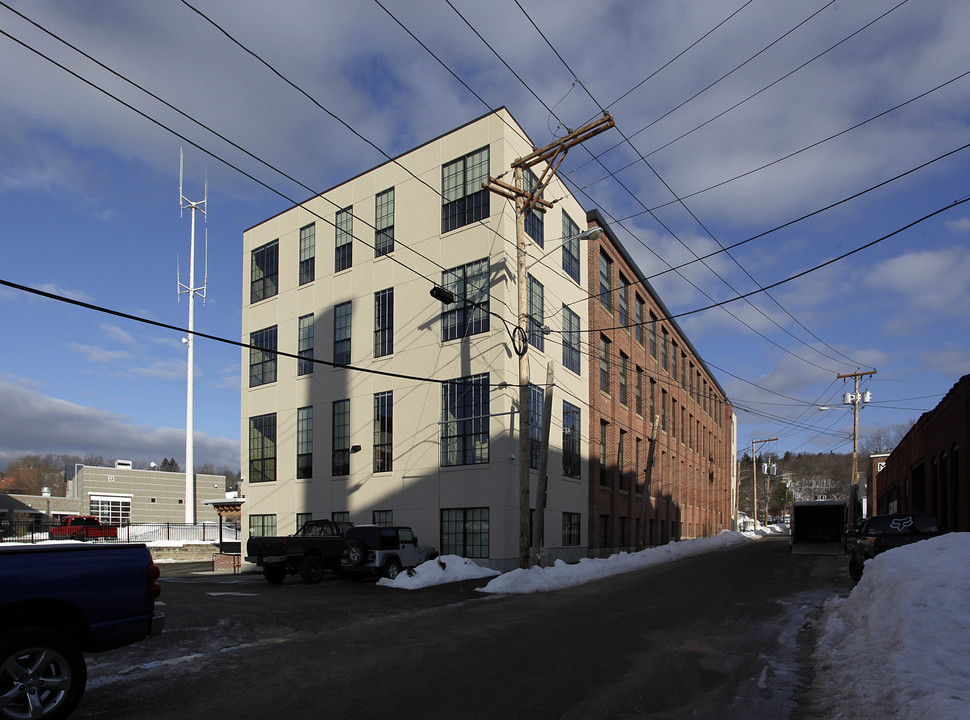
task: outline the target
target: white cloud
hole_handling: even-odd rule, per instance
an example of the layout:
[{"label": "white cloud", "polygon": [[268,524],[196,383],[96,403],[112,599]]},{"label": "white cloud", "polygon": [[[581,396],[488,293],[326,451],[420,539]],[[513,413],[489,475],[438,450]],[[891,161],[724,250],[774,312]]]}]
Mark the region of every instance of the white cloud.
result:
[{"label": "white cloud", "polygon": [[121,362],[132,357],[130,352],[122,350],[111,350],[95,346],[76,343],[70,343],[68,346],[71,351],[81,355],[90,362],[100,364],[108,364]]},{"label": "white cloud", "polygon": [[100,325],[102,332],[109,338],[120,344],[127,345],[133,347],[137,345],[137,343],[129,332],[114,324],[105,323]]},{"label": "white cloud", "polygon": [[956,220],[946,222],[945,227],[955,234],[970,233],[970,217],[964,217]]},{"label": "white cloud", "polygon": [[[93,454],[108,457],[142,458],[146,459],[183,455],[185,444],[185,429],[134,425],[122,415],[53,398],[11,383],[0,381],[0,406],[5,409],[0,415],[0,465],[26,454]],[[217,466],[237,467],[239,460],[239,441],[213,437],[195,432],[195,460],[200,464],[210,462]]]},{"label": "white cloud", "polygon": [[940,249],[907,253],[873,265],[871,273],[867,275],[867,284],[871,287],[899,296],[901,300],[896,308],[886,307],[890,318],[898,321],[900,316],[906,318],[905,324],[917,327],[936,316],[957,317],[970,315],[970,250],[964,247],[946,247]]}]

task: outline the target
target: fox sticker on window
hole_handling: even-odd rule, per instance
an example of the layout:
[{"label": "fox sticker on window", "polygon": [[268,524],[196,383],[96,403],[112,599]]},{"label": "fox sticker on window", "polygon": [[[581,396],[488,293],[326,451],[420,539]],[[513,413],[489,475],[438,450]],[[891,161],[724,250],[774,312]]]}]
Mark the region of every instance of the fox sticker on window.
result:
[{"label": "fox sticker on window", "polygon": [[907,517],[903,518],[894,518],[891,523],[892,529],[900,532],[910,527],[914,524],[912,517]]}]

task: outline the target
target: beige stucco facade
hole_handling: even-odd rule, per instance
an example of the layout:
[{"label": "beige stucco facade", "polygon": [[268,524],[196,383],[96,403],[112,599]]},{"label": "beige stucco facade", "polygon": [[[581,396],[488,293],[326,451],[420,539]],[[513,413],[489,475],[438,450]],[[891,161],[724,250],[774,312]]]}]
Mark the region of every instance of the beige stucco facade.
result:
[{"label": "beige stucco facade", "polygon": [[[245,532],[252,516],[272,516],[279,534],[294,533],[299,517],[328,518],[344,513],[356,523],[371,523],[377,510],[396,524],[412,525],[423,544],[440,546],[442,510],[487,509],[488,557],[475,559],[502,570],[518,564],[518,363],[506,326],[515,326],[518,311],[514,206],[506,199],[492,193],[486,218],[442,233],[442,166],[487,146],[490,176],[506,173],[514,160],[531,152],[534,146],[503,108],[367,172],[247,230],[243,237],[242,343],[248,343],[253,332],[276,327],[278,356],[275,381],[250,387],[251,350],[242,350],[241,425]],[[529,348],[532,384],[545,384],[547,363],[556,362],[549,460],[549,485],[545,524],[548,556],[575,559],[585,554],[588,464],[585,459],[587,438],[582,438],[581,477],[563,477],[563,399],[581,409],[584,435],[588,402],[587,362],[578,374],[562,367],[562,305],[569,305],[579,316],[585,353],[587,266],[583,260],[578,282],[563,271],[560,246],[563,211],[584,230],[586,213],[557,180],[544,193],[556,205],[544,215],[544,247],[528,241],[528,273],[544,287],[544,322],[550,329],[542,349]],[[442,466],[442,381],[488,373],[488,463]],[[428,293],[442,282],[442,271],[488,257],[489,330],[457,339],[442,341],[442,304]],[[313,358],[330,363],[334,356],[334,306],[349,302],[352,308],[350,368],[317,363],[310,374],[298,375],[299,318],[313,314]],[[254,483],[250,471],[250,418],[276,414],[275,480]],[[392,469],[374,472],[374,395],[391,391],[393,399]],[[278,240],[278,293],[252,302],[253,250]],[[349,399],[351,452],[348,473],[333,475],[332,403]],[[394,252],[375,258],[375,195],[394,188]],[[375,358],[375,292],[393,288],[393,353]],[[297,409],[313,408],[311,477],[297,478]],[[352,207],[352,266],[335,273],[335,220],[337,211]],[[299,284],[300,230],[315,225],[314,281]],[[581,514],[580,546],[561,531],[564,513]],[[532,470],[532,500],[534,507],[536,470]]]}]

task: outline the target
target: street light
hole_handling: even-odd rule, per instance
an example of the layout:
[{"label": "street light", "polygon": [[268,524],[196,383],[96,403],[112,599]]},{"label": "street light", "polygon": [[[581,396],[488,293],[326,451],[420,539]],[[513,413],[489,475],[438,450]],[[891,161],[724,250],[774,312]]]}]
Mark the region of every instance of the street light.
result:
[{"label": "street light", "polygon": [[[525,330],[519,326],[512,326],[500,315],[490,310],[486,310],[481,304],[464,298],[466,303],[484,310],[488,314],[497,318],[502,322],[510,338],[514,352],[520,358],[526,353],[528,344],[528,336]],[[454,304],[458,299],[453,292],[436,284],[430,291],[431,296],[446,305]],[[542,330],[545,335],[551,332],[547,327],[543,325]]]}]

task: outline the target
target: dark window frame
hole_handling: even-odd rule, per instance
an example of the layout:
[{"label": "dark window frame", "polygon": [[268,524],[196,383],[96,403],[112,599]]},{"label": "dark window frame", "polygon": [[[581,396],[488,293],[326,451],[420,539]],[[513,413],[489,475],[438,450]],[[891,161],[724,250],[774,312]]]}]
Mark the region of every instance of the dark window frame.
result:
[{"label": "dark window frame", "polygon": [[279,243],[278,239],[253,249],[251,256],[251,292],[250,303],[254,304],[260,301],[277,295],[279,282]]}]

